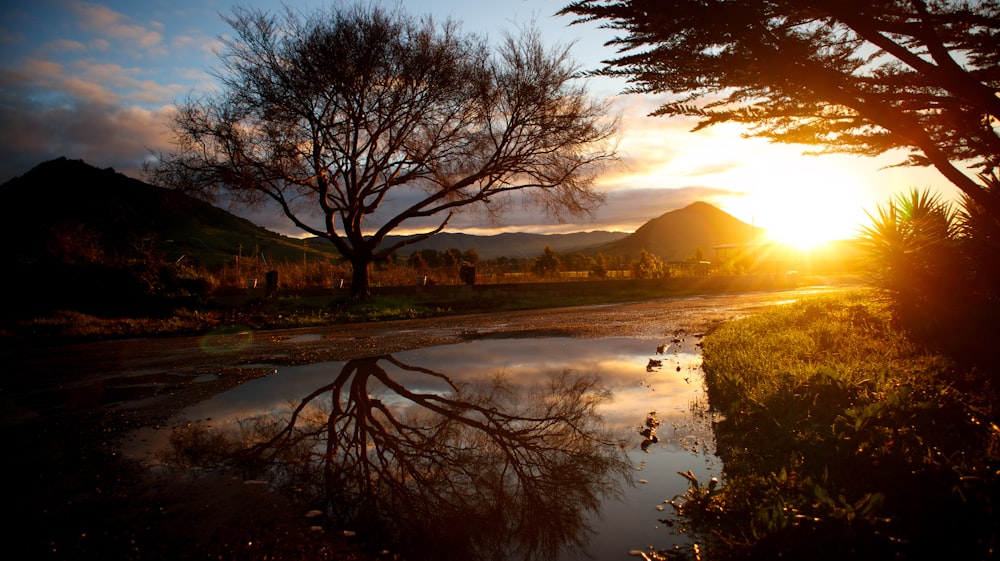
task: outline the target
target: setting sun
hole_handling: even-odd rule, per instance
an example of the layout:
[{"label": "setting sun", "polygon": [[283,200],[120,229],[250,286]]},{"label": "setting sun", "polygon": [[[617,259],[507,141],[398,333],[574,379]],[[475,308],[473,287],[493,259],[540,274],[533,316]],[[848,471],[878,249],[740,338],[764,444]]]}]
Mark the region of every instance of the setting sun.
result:
[{"label": "setting sun", "polygon": [[865,200],[861,183],[847,171],[838,169],[823,159],[800,156],[785,161],[779,166],[750,175],[755,179],[740,186],[747,194],[719,201],[723,209],[767,231],[767,240],[806,249],[831,241],[852,238],[863,221]]}]

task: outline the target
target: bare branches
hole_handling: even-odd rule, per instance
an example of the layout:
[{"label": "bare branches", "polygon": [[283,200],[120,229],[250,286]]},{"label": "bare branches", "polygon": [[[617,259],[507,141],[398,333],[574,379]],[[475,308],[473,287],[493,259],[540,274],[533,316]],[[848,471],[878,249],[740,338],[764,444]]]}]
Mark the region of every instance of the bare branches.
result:
[{"label": "bare branches", "polygon": [[[607,106],[590,100],[582,86],[575,85],[576,71],[564,50],[546,50],[537,31],[508,37],[495,54],[479,37],[463,34],[455,22],[438,23],[375,7],[340,7],[302,17],[290,9],[281,17],[250,9],[237,9],[226,19],[236,34],[225,46],[217,76],[222,88],[216,95],[185,103],[175,123],[178,150],[161,165],[160,180],[184,188],[226,193],[240,203],[274,202],[301,230],[330,239],[355,267],[356,296],[367,294],[366,265],[386,253],[378,247],[387,234],[407,222],[498,200],[515,191],[530,191],[541,206],[554,214],[587,212],[603,201],[591,188],[592,179],[602,165],[614,159],[616,120],[605,115]],[[422,236],[431,236],[447,225],[447,218]],[[291,201],[313,200],[304,209]]]}]

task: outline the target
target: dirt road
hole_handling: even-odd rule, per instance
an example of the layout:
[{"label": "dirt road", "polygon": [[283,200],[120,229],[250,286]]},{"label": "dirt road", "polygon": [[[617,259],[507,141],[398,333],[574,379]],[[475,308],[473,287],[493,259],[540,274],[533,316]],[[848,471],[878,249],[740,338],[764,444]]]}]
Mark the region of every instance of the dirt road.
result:
[{"label": "dirt road", "polygon": [[636,303],[488,314],[264,332],[237,329],[203,336],[97,342],[48,347],[33,345],[6,351],[1,358],[5,365],[0,394],[0,429],[10,452],[4,454],[3,466],[14,495],[7,509],[16,515],[10,532],[14,558],[61,559],[363,559],[369,554],[358,544],[310,528],[298,505],[238,481],[213,475],[193,479],[150,475],[140,467],[121,459],[121,437],[133,429],[164,423],[177,410],[251,379],[272,372],[275,365],[350,359],[485,337],[596,337],[615,336],[670,337],[676,334],[704,332],[721,321],[827,288],[806,290],[648,301]]}]

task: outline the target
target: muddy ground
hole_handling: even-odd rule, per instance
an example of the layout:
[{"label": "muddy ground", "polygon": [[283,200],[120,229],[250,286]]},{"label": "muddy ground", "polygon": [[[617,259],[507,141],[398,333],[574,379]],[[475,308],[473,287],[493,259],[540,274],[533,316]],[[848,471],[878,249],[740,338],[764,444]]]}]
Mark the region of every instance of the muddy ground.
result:
[{"label": "muddy ground", "polygon": [[[0,389],[0,430],[7,448],[3,456],[8,517],[6,559],[124,559],[145,560],[224,559],[232,560],[367,559],[382,557],[377,544],[362,544],[319,518],[307,518],[305,507],[225,474],[154,474],[121,455],[123,438],[135,428],[162,425],[178,410],[253,378],[274,372],[265,365],[299,364],[364,357],[485,337],[600,337],[621,336],[670,337],[676,334],[704,332],[717,323],[815,290],[636,302],[632,303],[261,332],[235,330],[201,336],[50,345],[29,341],[5,342],[0,358],[4,365]],[[205,374],[218,375],[202,383]]]}]

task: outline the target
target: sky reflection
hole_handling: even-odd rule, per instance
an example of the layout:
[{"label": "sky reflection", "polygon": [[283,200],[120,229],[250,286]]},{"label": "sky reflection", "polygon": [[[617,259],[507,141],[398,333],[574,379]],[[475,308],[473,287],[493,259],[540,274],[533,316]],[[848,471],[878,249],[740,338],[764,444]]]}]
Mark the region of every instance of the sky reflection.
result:
[{"label": "sky reflection", "polygon": [[[684,492],[688,483],[676,473],[690,470],[702,480],[720,475],[704,392],[698,338],[683,335],[679,340],[635,338],[578,339],[569,338],[485,339],[396,353],[392,356],[402,363],[432,370],[459,384],[476,384],[501,374],[517,391],[544,386],[553,374],[568,372],[575,375],[596,377],[613,395],[597,408],[610,430],[626,443],[628,459],[632,466],[632,480],[620,499],[607,499],[590,521],[594,532],[586,552],[597,559],[626,559],[630,550],[652,548],[661,549],[685,543],[684,536],[675,535],[659,521],[672,513],[667,501]],[[254,380],[183,411],[182,420],[205,421],[214,426],[265,413],[283,413],[308,394],[327,384],[342,371],[345,362],[332,362],[275,368],[275,374]],[[385,370],[393,380],[415,392],[448,394],[452,389],[439,378],[385,364]],[[638,432],[650,411],[662,422],[657,433],[659,441],[644,450],[640,445],[644,439]],[[395,395],[372,384],[370,391],[372,398],[390,398]],[[411,407],[397,402],[387,401],[389,407]],[[649,368],[650,359],[662,361],[659,367]],[[657,354],[657,346],[670,344],[663,354]]]}]

